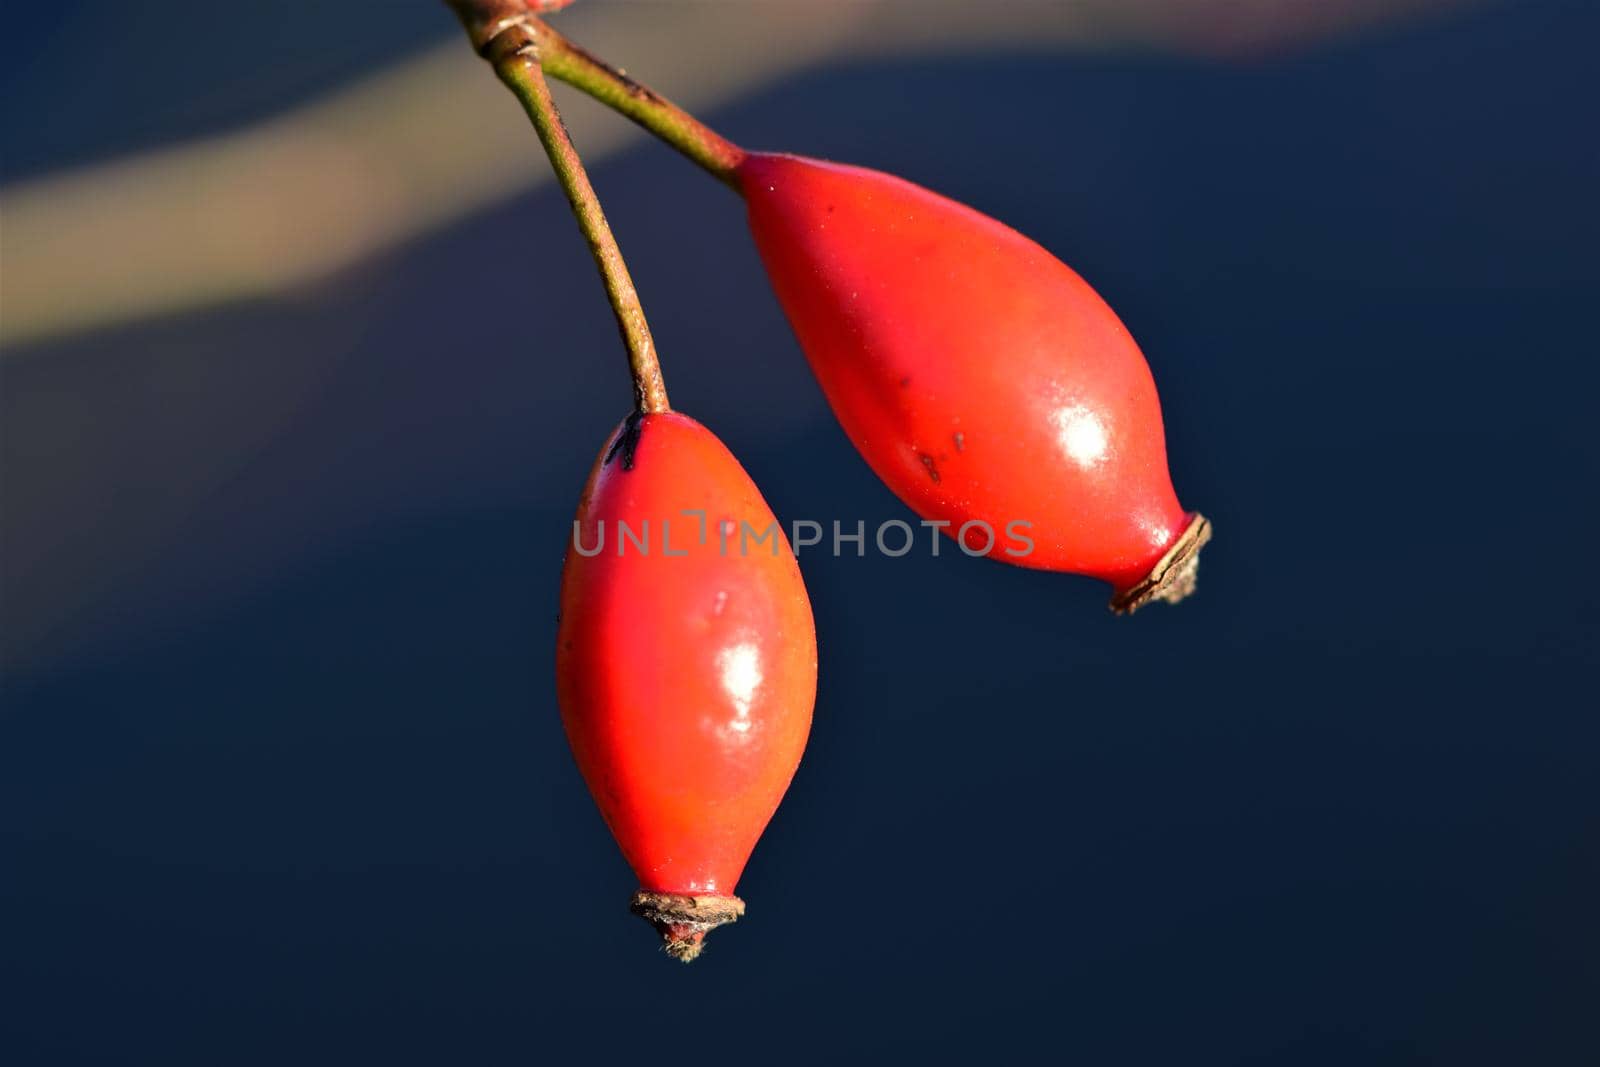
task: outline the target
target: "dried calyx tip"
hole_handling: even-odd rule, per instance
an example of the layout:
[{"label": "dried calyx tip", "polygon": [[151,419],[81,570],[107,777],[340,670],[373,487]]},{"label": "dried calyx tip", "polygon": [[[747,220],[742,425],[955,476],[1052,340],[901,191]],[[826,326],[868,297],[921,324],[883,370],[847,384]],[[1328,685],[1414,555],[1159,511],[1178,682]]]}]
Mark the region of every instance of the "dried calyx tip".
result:
[{"label": "dried calyx tip", "polygon": [[745,911],[744,901],[735,896],[671,894],[639,890],[632,898],[630,910],[650,923],[662,937],[664,951],[673,958],[686,963],[695,960],[703,950],[706,933],[718,926],[736,921]]},{"label": "dried calyx tip", "polygon": [[1202,515],[1195,513],[1188,526],[1145,578],[1126,590],[1115,593],[1108,606],[1116,614],[1130,614],[1154,599],[1177,604],[1196,590],[1200,549],[1212,538],[1211,523]]}]

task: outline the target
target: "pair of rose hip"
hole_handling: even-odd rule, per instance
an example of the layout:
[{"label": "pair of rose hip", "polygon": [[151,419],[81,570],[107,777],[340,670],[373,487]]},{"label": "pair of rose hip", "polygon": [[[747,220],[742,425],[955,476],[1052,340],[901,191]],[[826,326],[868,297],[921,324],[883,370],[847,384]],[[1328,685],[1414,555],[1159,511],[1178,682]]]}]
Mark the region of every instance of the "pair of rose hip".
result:
[{"label": "pair of rose hip", "polygon": [[[545,73],[571,82],[638,121],[734,188],[745,200],[755,243],[808,360],[847,435],[880,478],[915,512],[977,553],[1039,569],[1090,575],[1112,584],[1112,610],[1128,612],[1153,599],[1178,600],[1192,590],[1198,551],[1210,535],[1206,519],[1182,509],[1169,482],[1158,397],[1142,354],[1116,315],[1078,275],[1034,242],[969,208],[883,173],[785,155],[746,152],[566,40],[532,15],[541,0],[451,0],[479,49],[526,106],[595,252],[629,350],[638,408],[606,440],[583,491],[563,574],[557,656],[559,698],[568,739],[596,802],[641,885],[632,907],[658,929],[671,956],[688,961],[699,954],[707,931],[744,913],[734,889],[751,852],[791,781],[806,743],[816,690],[817,646],[810,604],[795,557],[760,492],[728,449],[707,428],[669,408],[648,330],[617,248],[549,97]],[[999,551],[991,532],[1025,522],[1033,549],[1022,557]],[[739,531],[771,528],[781,551],[745,550]],[[624,542],[622,529],[657,532],[655,545]]]}]

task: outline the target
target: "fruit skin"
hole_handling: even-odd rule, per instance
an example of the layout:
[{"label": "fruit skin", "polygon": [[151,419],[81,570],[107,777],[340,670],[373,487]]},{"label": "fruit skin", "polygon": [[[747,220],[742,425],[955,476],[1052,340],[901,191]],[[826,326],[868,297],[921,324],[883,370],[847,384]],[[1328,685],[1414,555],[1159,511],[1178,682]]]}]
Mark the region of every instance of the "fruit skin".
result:
[{"label": "fruit skin", "polygon": [[[737,185],[747,202],[750,226],[778,297],[831,406],[857,449],[891,490],[925,519],[949,521],[952,537],[969,520],[984,520],[995,533],[990,557],[1030,567],[1092,575],[1127,593],[1159,566],[1170,550],[1195,552],[1210,529],[1178,503],[1168,474],[1160,403],[1145,358],[1118,317],[1077,274],[1029,238],[972,209],[882,172],[786,155],[752,153],[738,166]],[[1007,523],[1029,521],[1032,552],[1005,537]],[[965,541],[975,553],[988,541],[980,528],[971,528]]]},{"label": "fruit skin", "polygon": [[[564,726],[579,766],[604,817],[645,892],[690,897],[730,897],[757,840],[791,781],[808,736],[816,690],[817,648],[810,603],[794,555],[757,487],[721,441],[696,421],[676,413],[631,416],[605,443],[581,497],[575,533],[585,551],[594,550],[604,520],[605,548],[590,558],[569,545],[563,573],[557,656],[558,690]],[[777,541],[740,547],[739,523],[759,532],[773,525]],[[649,553],[618,537],[618,519],[637,535],[649,521]],[[683,509],[705,510],[704,538],[699,518]],[[720,531],[732,522],[725,555]],[[670,546],[662,543],[663,522],[669,522]]]}]

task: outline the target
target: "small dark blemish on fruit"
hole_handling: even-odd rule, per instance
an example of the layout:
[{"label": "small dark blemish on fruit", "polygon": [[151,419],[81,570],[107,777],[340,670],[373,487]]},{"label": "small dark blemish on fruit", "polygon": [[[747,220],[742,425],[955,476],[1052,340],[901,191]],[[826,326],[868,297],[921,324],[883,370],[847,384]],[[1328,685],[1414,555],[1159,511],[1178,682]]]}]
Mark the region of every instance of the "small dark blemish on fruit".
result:
[{"label": "small dark blemish on fruit", "polygon": [[826,209],[827,213],[831,215],[835,212],[835,205],[829,204]]},{"label": "small dark blemish on fruit", "polygon": [[633,469],[636,452],[642,432],[642,414],[636,411],[627,416],[622,430],[603,461],[603,466],[608,466],[620,453],[622,457],[622,469],[629,472]]},{"label": "small dark blemish on fruit", "polygon": [[899,383],[901,387],[908,387],[910,384],[910,377],[902,377]]},{"label": "small dark blemish on fruit", "polygon": [[956,432],[953,436],[953,441],[955,449],[959,452],[964,451],[964,432]]},{"label": "small dark blemish on fruit", "polygon": [[918,453],[918,456],[933,482],[937,484],[941,481],[941,477],[937,469],[935,458],[931,455],[924,453]]}]

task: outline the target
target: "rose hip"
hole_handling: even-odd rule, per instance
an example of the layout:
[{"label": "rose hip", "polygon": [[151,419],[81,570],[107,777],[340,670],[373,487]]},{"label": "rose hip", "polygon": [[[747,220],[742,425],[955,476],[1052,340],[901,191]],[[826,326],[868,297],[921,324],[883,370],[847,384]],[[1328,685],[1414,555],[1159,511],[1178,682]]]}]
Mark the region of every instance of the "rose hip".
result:
[{"label": "rose hip", "polygon": [[[975,552],[1021,565],[1095,576],[1113,585],[1112,609],[1126,613],[1155,598],[1175,601],[1192,591],[1199,547],[1210,537],[1207,520],[1181,507],[1168,475],[1160,402],[1147,364],[1124,324],[1086,282],[1037,243],[972,209],[885,173],[786,155],[750,153],[734,169],[756,243],[786,314],[831,405],[853,443],[881,479],[921,517],[943,522]],[[1021,521],[1034,549],[1022,556],[1002,532]]]},{"label": "rose hip", "polygon": [[816,689],[817,647],[809,599],[789,544],[754,483],[720,440],[694,420],[676,413],[633,415],[608,439],[583,491],[563,573],[557,658],[558,690],[565,729],[582,774],[641,887],[632,906],[661,932],[668,953],[687,962],[699,954],[707,930],[741,916],[745,906],[733,893],[748,857],[790,783],[808,737]]}]

